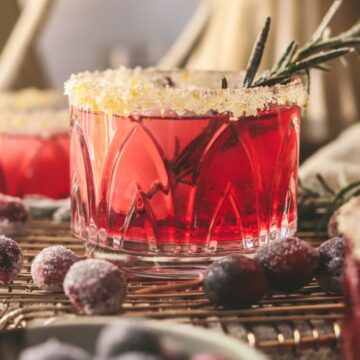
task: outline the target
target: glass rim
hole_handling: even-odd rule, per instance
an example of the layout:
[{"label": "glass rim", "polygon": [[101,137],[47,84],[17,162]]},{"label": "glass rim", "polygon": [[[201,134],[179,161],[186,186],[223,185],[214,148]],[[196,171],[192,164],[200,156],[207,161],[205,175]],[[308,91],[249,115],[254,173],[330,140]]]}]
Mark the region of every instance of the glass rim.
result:
[{"label": "glass rim", "polygon": [[65,105],[64,97],[61,93],[55,90],[44,90],[33,88],[27,88],[19,91],[9,91],[0,93],[0,115],[1,119],[0,126],[0,134],[19,135],[38,135],[44,137],[52,135],[56,133],[63,133],[68,131],[69,124],[68,117],[68,110]]},{"label": "glass rim", "polygon": [[[133,69],[121,67],[117,69],[73,74],[65,84],[65,93],[69,98],[69,105],[86,110],[102,112],[126,117],[136,114],[146,114],[151,113],[164,114],[169,111],[179,116],[189,114],[204,115],[212,111],[219,113],[231,114],[231,118],[235,120],[242,116],[256,115],[258,111],[273,104],[280,105],[293,105],[304,106],[307,100],[306,89],[299,78],[295,78],[288,84],[249,88],[242,87],[244,72],[226,71],[191,70],[182,69],[166,70],[154,68],[144,68],[138,67]],[[222,77],[226,78],[226,88],[222,88]]]},{"label": "glass rim", "polygon": [[38,135],[42,137],[50,136],[56,134],[68,132],[69,125],[68,114],[69,112],[67,108],[63,110],[42,110],[30,112],[4,112],[0,111],[0,116],[2,120],[0,124],[0,134],[21,135]]}]

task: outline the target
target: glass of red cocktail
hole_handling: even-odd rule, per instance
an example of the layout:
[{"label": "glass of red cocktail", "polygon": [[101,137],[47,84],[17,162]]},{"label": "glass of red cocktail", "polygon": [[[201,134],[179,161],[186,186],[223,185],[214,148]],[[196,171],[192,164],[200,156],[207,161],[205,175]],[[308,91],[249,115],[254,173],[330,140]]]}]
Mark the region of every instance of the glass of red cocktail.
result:
[{"label": "glass of red cocktail", "polygon": [[60,110],[63,106],[62,96],[52,91],[41,91],[30,89],[18,92],[1,94],[0,99],[0,192],[14,196],[39,195],[58,199],[68,197],[70,192],[69,179],[69,150],[68,119],[67,110]]},{"label": "glass of red cocktail", "polygon": [[[177,277],[191,275],[211,260],[225,255],[250,252],[274,238],[293,234],[296,230],[297,173],[299,156],[300,107],[305,102],[306,94],[300,80],[295,80],[288,84],[248,89],[241,87],[243,74],[232,73],[178,70],[171,71],[120,68],[103,72],[75,74],[66,84],[66,91],[69,96],[71,115],[71,159],[72,227],[75,235],[85,240],[90,254],[119,261],[131,271],[144,275],[172,276]],[[225,75],[227,88],[220,87]]]}]

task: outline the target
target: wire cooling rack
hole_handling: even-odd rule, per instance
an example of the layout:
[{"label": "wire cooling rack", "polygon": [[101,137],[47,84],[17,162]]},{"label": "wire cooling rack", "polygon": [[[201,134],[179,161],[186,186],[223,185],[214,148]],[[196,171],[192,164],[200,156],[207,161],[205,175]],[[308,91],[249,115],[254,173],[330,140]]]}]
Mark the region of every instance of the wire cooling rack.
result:
[{"label": "wire cooling rack", "polygon": [[[337,346],[341,332],[341,321],[344,309],[342,296],[328,295],[322,292],[315,281],[296,293],[286,294],[274,294],[263,299],[260,304],[250,309],[240,310],[224,310],[215,308],[209,304],[200,288],[192,288],[154,294],[134,294],[135,290],[164,283],[160,280],[148,280],[130,279],[129,292],[121,315],[136,317],[143,317],[181,323],[188,323],[227,333],[267,352],[281,352],[309,347],[316,348],[327,345]],[[26,327],[33,321],[47,322],[54,318],[77,313],[63,294],[48,294],[38,289],[31,281],[30,268],[33,257],[43,248],[57,244],[61,244],[73,250],[80,256],[85,253],[81,242],[71,236],[68,223],[55,224],[49,221],[33,221],[32,232],[29,236],[20,237],[16,239],[22,246],[25,257],[23,270],[14,283],[7,287],[0,287],[0,330]],[[317,234],[313,232],[303,232],[298,235],[316,245],[325,239],[325,234]]]}]

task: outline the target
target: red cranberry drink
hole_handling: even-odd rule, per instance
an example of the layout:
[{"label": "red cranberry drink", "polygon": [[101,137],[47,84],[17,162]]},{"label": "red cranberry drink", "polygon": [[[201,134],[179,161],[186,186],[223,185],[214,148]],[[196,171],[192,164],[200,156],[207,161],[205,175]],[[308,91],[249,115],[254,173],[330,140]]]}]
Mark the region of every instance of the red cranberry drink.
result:
[{"label": "red cranberry drink", "polygon": [[40,195],[58,199],[68,197],[70,192],[69,177],[69,148],[68,121],[67,110],[55,110],[62,98],[56,93],[45,91],[25,90],[20,92],[2,95],[0,101],[0,192],[13,196]]},{"label": "red cranberry drink", "polygon": [[346,246],[344,274],[344,289],[346,301],[346,310],[345,319],[343,325],[342,344],[343,356],[345,360],[355,360],[359,358],[360,348],[360,262],[360,197],[355,197],[340,209],[338,217],[338,225],[340,232],[344,234]]},{"label": "red cranberry drink", "polygon": [[[287,85],[247,89],[240,87],[242,74],[235,73],[174,71],[167,72],[150,69],[121,69],[75,75],[66,83],[66,91],[69,96],[71,111],[71,165],[73,230],[75,235],[85,240],[91,253],[98,256],[118,260],[137,273],[181,276],[220,256],[254,251],[258,246],[278,237],[292,235],[296,230],[296,207],[300,109],[306,97],[302,84],[297,79]],[[226,75],[228,88],[221,89],[221,78]]]}]

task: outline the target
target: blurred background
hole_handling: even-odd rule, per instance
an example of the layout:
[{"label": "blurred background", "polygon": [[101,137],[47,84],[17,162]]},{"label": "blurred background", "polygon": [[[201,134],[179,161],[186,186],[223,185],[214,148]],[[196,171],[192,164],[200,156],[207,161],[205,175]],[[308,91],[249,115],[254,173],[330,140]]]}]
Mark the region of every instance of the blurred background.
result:
[{"label": "blurred background", "polygon": [[[38,75],[39,69],[34,73],[32,68],[27,76],[20,76],[17,87],[33,85],[44,86],[51,86],[62,89],[64,83],[72,73],[87,70],[91,71],[121,64],[132,66],[137,65],[148,66],[157,62],[176,39],[192,16],[199,3],[199,0],[105,0],[57,0],[53,0],[42,21],[40,31],[32,47],[32,55],[25,61],[29,63],[35,55],[36,61],[40,66],[42,76]],[[1,46],[3,47],[14,25],[23,5],[32,1],[1,0],[0,5],[0,26]]]},{"label": "blurred background", "polygon": [[[103,69],[120,65],[135,66],[160,65],[164,67],[183,66],[202,69],[235,70],[244,69],[257,33],[268,15],[272,17],[272,28],[262,63],[263,70],[272,65],[286,44],[293,39],[303,42],[310,36],[333,0],[136,0],[75,0],[1,0],[0,5],[0,44],[2,51],[0,57],[0,90],[17,89],[32,86],[43,88],[51,87],[62,90],[63,84],[72,73],[87,70]],[[303,159],[317,148],[335,137],[342,129],[359,120],[360,99],[360,71],[358,54],[354,54],[343,61],[336,60],[331,64],[333,71],[327,75],[313,70],[310,102],[302,125]],[[360,0],[346,0],[331,25],[332,32],[339,33],[355,23],[360,18]]]}]

